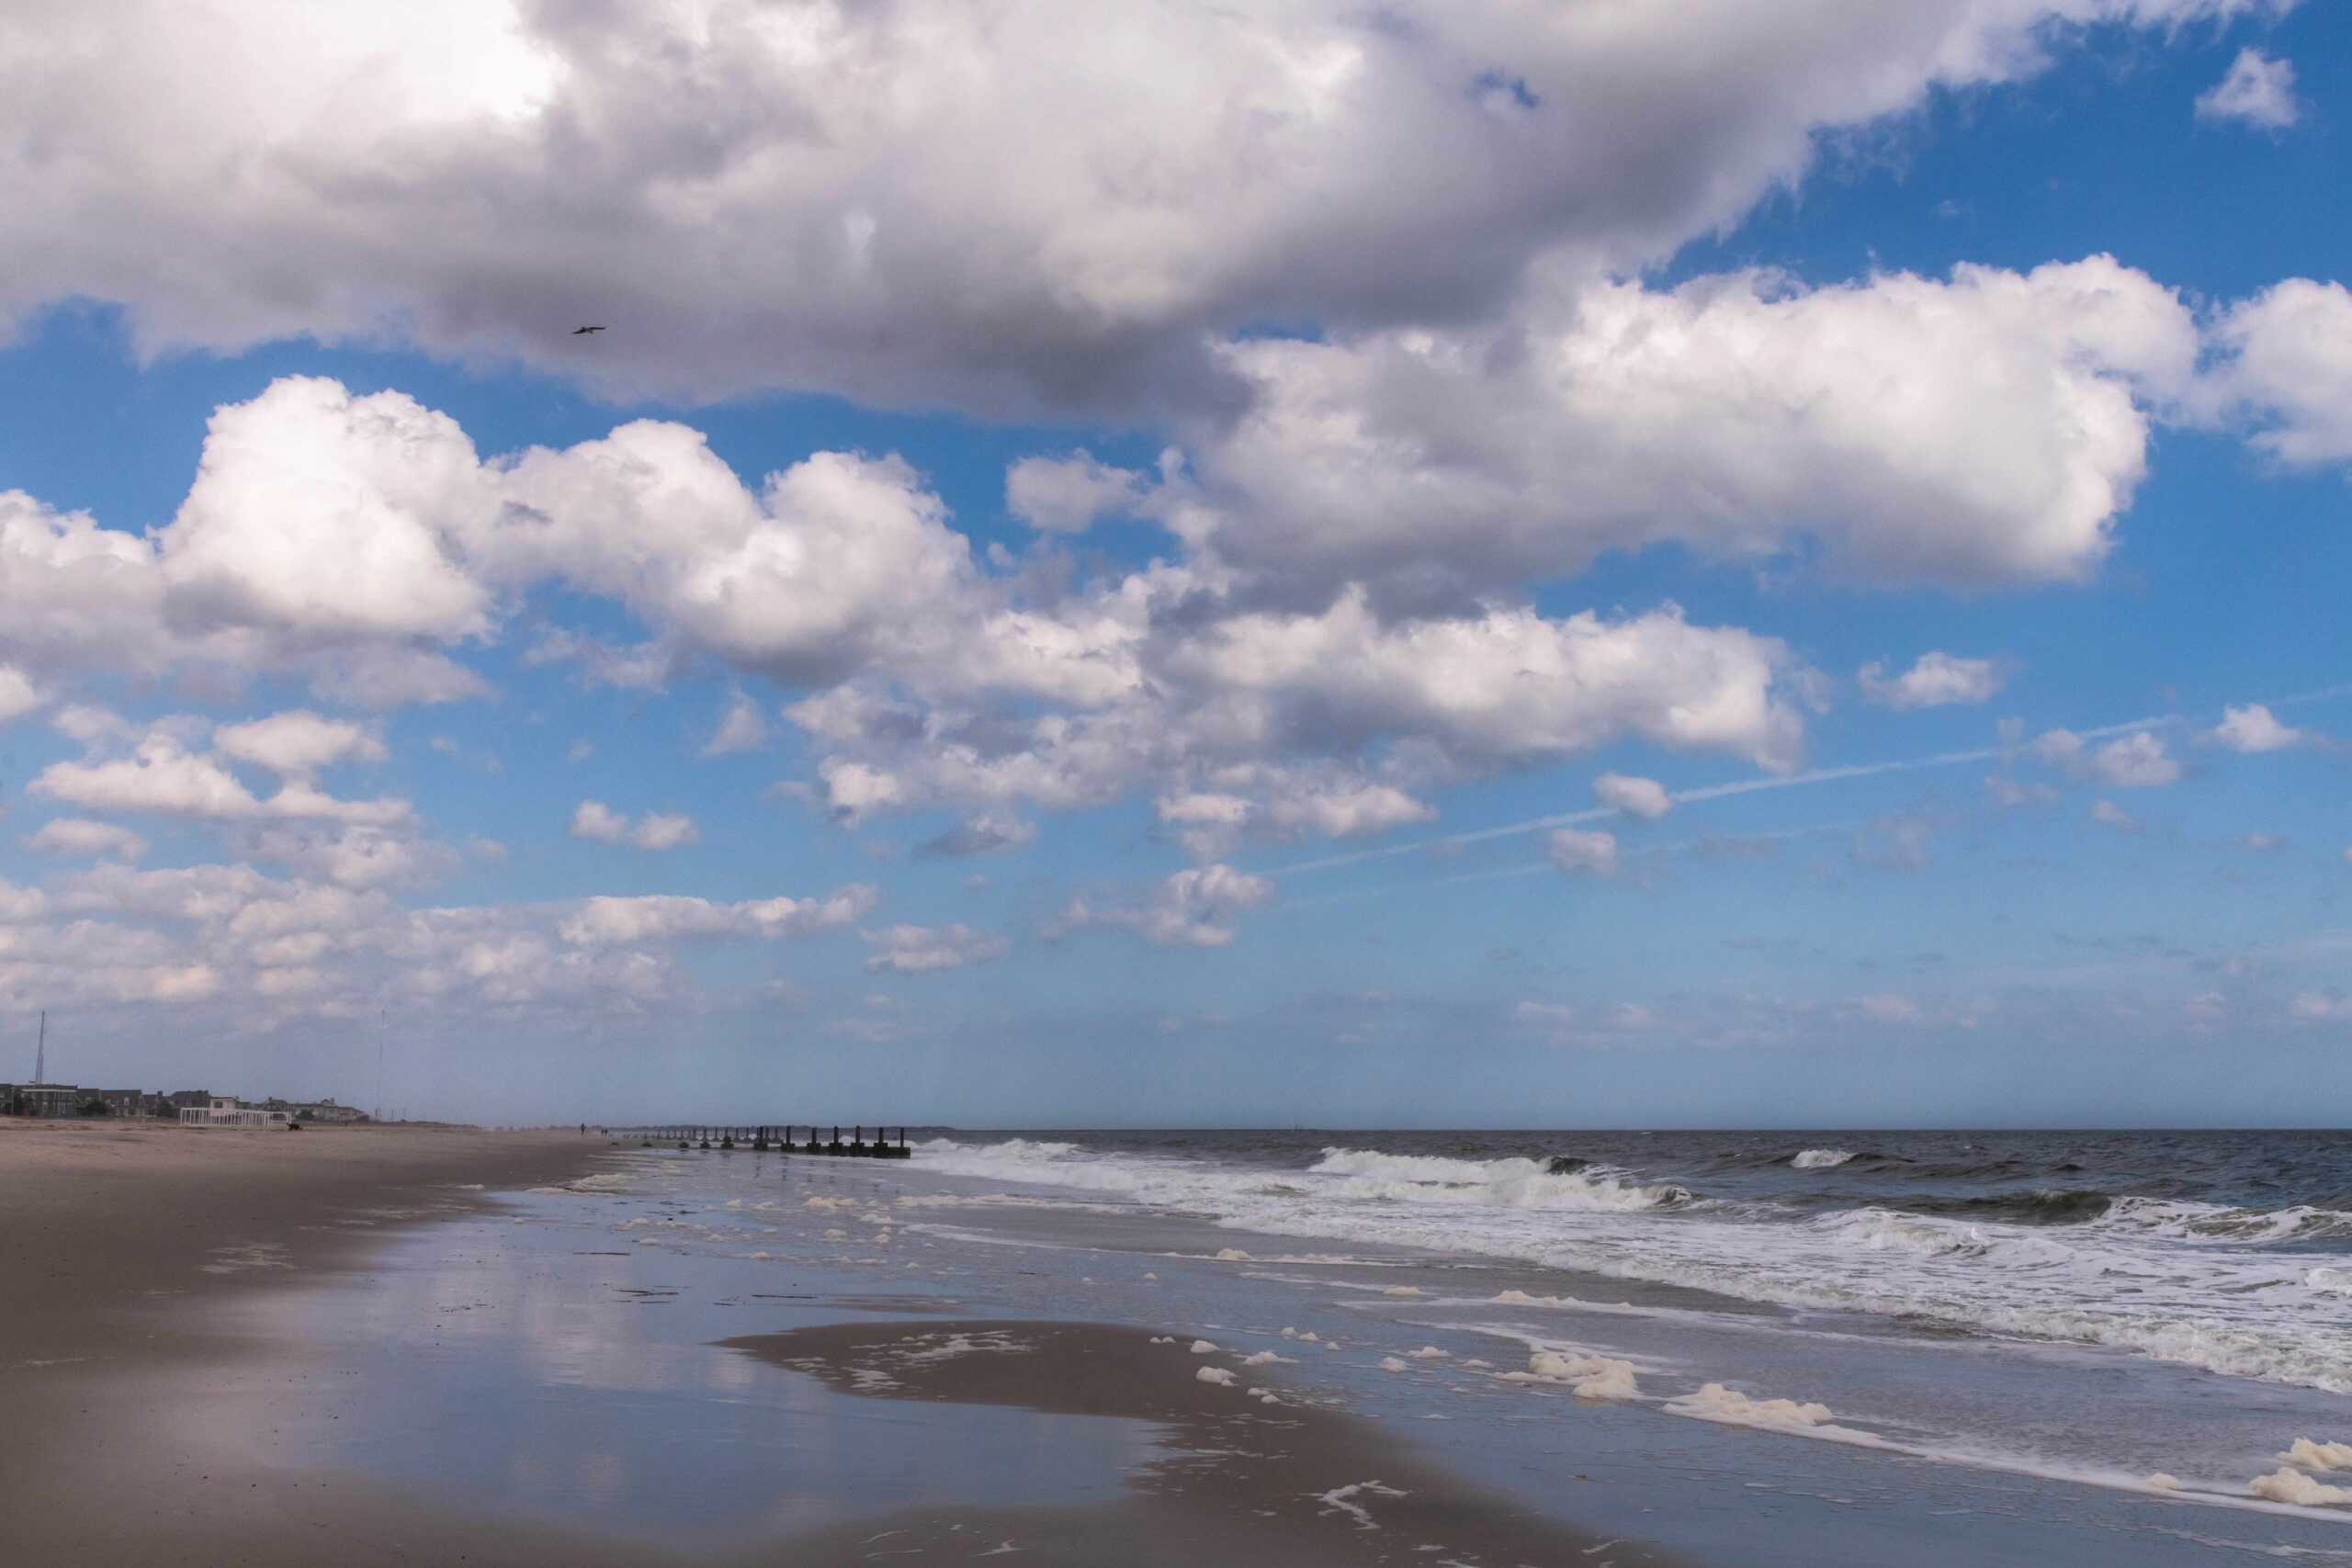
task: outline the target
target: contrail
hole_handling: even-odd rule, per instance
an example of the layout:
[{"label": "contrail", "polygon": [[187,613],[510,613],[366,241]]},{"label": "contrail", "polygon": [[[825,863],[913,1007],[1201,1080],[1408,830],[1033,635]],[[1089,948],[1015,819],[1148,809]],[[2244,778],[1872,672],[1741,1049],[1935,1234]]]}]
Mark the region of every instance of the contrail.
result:
[{"label": "contrail", "polygon": [[[1677,806],[1754,793],[1998,760],[2018,748],[2004,744],[1937,753],[1927,757],[1817,768],[1785,775],[1767,775],[1671,793],[1668,798]],[[1351,852],[1271,869],[1263,874],[1281,876],[1334,868],[1373,860],[1444,849],[1620,817],[1615,807],[1591,807],[1485,829]],[[2074,732],[2083,739],[2098,739],[2189,723],[2191,715],[2165,714]],[[2352,682],[2324,687],[2275,699],[2268,705],[2294,705],[2352,694]]]}]

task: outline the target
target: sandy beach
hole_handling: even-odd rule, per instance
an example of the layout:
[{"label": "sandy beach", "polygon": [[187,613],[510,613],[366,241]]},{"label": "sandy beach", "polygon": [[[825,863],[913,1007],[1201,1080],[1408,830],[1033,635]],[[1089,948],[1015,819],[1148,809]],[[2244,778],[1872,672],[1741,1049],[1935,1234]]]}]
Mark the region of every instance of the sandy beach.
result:
[{"label": "sandy beach", "polygon": [[458,1127],[380,1127],[275,1133],[185,1130],[176,1126],[0,1121],[0,1247],[7,1258],[0,1301],[0,1559],[60,1563],[477,1561],[597,1561],[591,1543],[555,1540],[485,1520],[435,1518],[356,1485],[190,1452],[158,1436],[163,1415],[200,1402],[229,1365],[254,1353],[220,1337],[210,1310],[225,1299],[287,1288],[348,1267],[390,1232],[481,1209],[484,1192],[567,1179],[589,1170],[605,1145],[566,1134],[501,1134]]}]

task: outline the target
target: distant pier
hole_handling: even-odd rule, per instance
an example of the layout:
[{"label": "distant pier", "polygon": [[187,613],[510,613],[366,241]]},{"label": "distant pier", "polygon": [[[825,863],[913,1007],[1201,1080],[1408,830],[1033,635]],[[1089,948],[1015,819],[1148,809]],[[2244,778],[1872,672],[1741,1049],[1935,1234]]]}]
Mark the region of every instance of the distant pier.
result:
[{"label": "distant pier", "polygon": [[679,1149],[767,1152],[830,1157],[884,1159],[911,1159],[905,1126],[898,1128],[895,1143],[888,1128],[876,1127],[870,1141],[863,1125],[853,1127],[851,1138],[844,1140],[840,1125],[831,1126],[830,1139],[820,1135],[825,1130],[808,1125],[805,1142],[794,1139],[799,1124],[736,1126],[676,1124],[661,1126],[603,1129],[611,1136],[638,1139],[642,1146],[673,1145]]}]

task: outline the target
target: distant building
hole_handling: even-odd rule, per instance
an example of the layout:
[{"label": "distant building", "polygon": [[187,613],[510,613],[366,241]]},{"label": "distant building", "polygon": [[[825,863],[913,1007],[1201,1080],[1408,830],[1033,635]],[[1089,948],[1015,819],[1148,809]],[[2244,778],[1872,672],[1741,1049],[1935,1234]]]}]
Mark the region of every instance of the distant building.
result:
[{"label": "distant building", "polygon": [[89,1114],[93,1106],[103,1107],[102,1114],[117,1117],[141,1117],[152,1114],[151,1103],[153,1097],[139,1089],[81,1089],[74,1091],[76,1112]]},{"label": "distant building", "polygon": [[12,1113],[30,1117],[69,1117],[77,1114],[83,1091],[71,1085],[40,1084],[11,1086],[5,1096],[13,1107]]}]

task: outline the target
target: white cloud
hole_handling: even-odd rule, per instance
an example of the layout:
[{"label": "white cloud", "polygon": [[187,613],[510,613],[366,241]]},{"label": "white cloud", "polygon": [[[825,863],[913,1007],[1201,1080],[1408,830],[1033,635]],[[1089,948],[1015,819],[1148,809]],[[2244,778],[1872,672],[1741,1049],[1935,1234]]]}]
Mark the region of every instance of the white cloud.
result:
[{"label": "white cloud", "polygon": [[256,720],[220,727],[213,734],[214,748],[231,758],[260,765],[284,777],[307,779],[323,767],[352,761],[381,761],[388,754],[381,741],[362,726],[346,720],[330,719],[306,710],[290,710]]},{"label": "white cloud", "polygon": [[1064,459],[1027,457],[1009,466],[1006,482],[1007,508],[1032,527],[1049,532],[1078,533],[1089,528],[1099,517],[1132,507],[1141,497],[1144,477],[1134,471],[1104,465],[1081,450]]},{"label": "white cloud", "polygon": [[769,728],[760,705],[746,694],[738,691],[731,696],[729,706],[711,739],[703,747],[702,755],[707,757],[729,754],[757,750],[765,746],[769,739]]},{"label": "white cloud", "polygon": [[1922,655],[1908,671],[1890,679],[1883,662],[1866,665],[1858,672],[1858,681],[1869,699],[1894,709],[1912,709],[1955,704],[1975,705],[1985,702],[2002,687],[2005,678],[1991,660],[1960,658],[1937,650]]},{"label": "white cloud", "polygon": [[30,679],[21,671],[6,665],[0,665],[0,724],[6,724],[33,710],[41,700]]},{"label": "white cloud", "polygon": [[1086,925],[1103,924],[1124,927],[1156,943],[1219,946],[1229,942],[1235,935],[1233,921],[1240,915],[1265,903],[1273,894],[1272,883],[1221,863],[1179,871],[1137,897],[1114,894],[1110,901],[1075,898],[1048,933],[1058,934]]},{"label": "white cloud", "polygon": [[563,942],[578,946],[616,946],[687,938],[753,936],[773,940],[812,934],[852,925],[875,906],[879,893],[869,885],[849,885],[820,898],[778,898],[725,904],[690,896],[595,897],[585,900],[557,929]]},{"label": "white cloud", "polygon": [[865,940],[883,950],[866,960],[864,967],[870,972],[920,973],[956,968],[998,957],[1009,951],[1010,943],[1005,937],[980,932],[959,923],[933,929],[904,924],[860,933]]},{"label": "white cloud", "polygon": [[2057,767],[2075,779],[2094,781],[2117,788],[2164,786],[2177,782],[2184,773],[2181,763],[2170,756],[2162,739],[2150,731],[2140,730],[2093,749],[2074,732],[2061,728],[2048,731],[2036,739],[2030,749],[2034,756]]},{"label": "white cloud", "polygon": [[2227,707],[2222,721],[2211,732],[2210,739],[2217,744],[2241,753],[2267,752],[2307,745],[2312,738],[2309,732],[2281,725],[2267,706],[2257,704]]},{"label": "white cloud", "polygon": [[1181,536],[1249,570],[1325,581],[1364,577],[1393,595],[1425,596],[1574,572],[1603,552],[1671,540],[1733,560],[1770,556],[1811,536],[1836,572],[1875,581],[1979,586],[2083,580],[2107,554],[2111,526],[2145,470],[2152,404],[2187,388],[2200,352],[2195,319],[2173,291],[2104,256],[2022,274],[1963,265],[1945,281],[1896,273],[1812,290],[1764,274],[1703,277],[1665,293],[1631,283],[1596,288],[1581,276],[1541,279],[1509,320],[1442,332],[1416,328],[1317,341],[1250,340],[1227,351],[1254,395],[1245,418],[1197,445],[1198,485],[1173,485],[1154,505]]},{"label": "white cloud", "polygon": [[136,861],[147,852],[148,842],[138,834],[119,825],[82,818],[54,818],[22,841],[29,849],[49,853],[94,856],[115,855],[125,861]]},{"label": "white cloud", "polygon": [[1513,1010],[1513,1018],[1521,1024],[1554,1029],[1569,1027],[1577,1021],[1576,1010],[1564,1005],[1523,999],[1517,1003]]},{"label": "white cloud", "polygon": [[28,785],[29,793],[100,812],[141,812],[191,819],[237,822],[268,818],[327,820],[387,828],[410,819],[409,803],[399,799],[345,800],[324,794],[299,779],[288,779],[274,796],[258,798],[213,754],[193,751],[179,738],[187,726],[170,720],[149,730],[127,754],[51,763]]},{"label": "white cloud", "polygon": [[1335,0],[1280,6],[1116,5],[1090,8],[1083,28],[1049,0],[921,7],[816,5],[785,16],[746,0],[605,10],[439,0],[384,11],[328,1],[124,4],[37,7],[13,18],[14,69],[0,97],[9,228],[0,244],[0,316],[73,298],[121,303],[141,353],[298,336],[406,338],[469,361],[517,359],[610,389],[719,397],[756,387],[829,390],[885,402],[1110,409],[1213,395],[1205,338],[1272,320],[1387,325],[1487,306],[1545,254],[1583,271],[1634,270],[1723,228],[1807,170],[1827,133],[1911,110],[1933,92],[2036,73],[2075,23],[2165,28],[2239,9],[2238,0],[1926,0],[1902,6],[1761,7],[1738,0],[1628,5],[1597,24],[1580,13],[1410,0],[1374,12]]},{"label": "white cloud", "polygon": [[699,830],[690,817],[650,812],[635,820],[595,801],[583,799],[576,808],[568,830],[572,838],[614,844],[627,843],[650,851],[665,851],[698,841]]},{"label": "white cloud", "polygon": [[1598,776],[1592,783],[1593,793],[1601,802],[1631,816],[1645,820],[1654,820],[1666,815],[1673,807],[1672,797],[1658,783],[1650,779],[1611,773]]},{"label": "white cloud", "polygon": [[2290,1012],[2294,1019],[2315,1021],[2352,1021],[2352,998],[2337,993],[2326,993],[2307,990],[2297,994],[2290,1002]]},{"label": "white cloud", "polygon": [[2235,415],[2254,424],[2253,444],[2289,466],[2312,466],[2352,460],[2352,293],[2342,283],[2289,279],[2226,310],[2214,329],[2213,337],[2226,356],[2207,379],[2205,397],[2222,415]]},{"label": "white cloud", "polygon": [[2271,57],[2256,47],[2243,48],[2221,81],[2197,98],[2194,110],[2200,120],[2233,121],[2264,130],[2279,130],[2296,123],[2301,109],[2294,93],[2295,73],[2290,62]]},{"label": "white cloud", "polygon": [[2102,798],[2094,803],[2088,814],[2092,821],[2129,834],[2138,834],[2141,830],[2141,824],[2128,813],[2110,800]]},{"label": "white cloud", "polygon": [[1615,876],[1621,866],[1617,839],[1606,832],[1559,828],[1548,835],[1544,842],[1546,858],[1557,868],[1574,874],[1602,878]]}]

